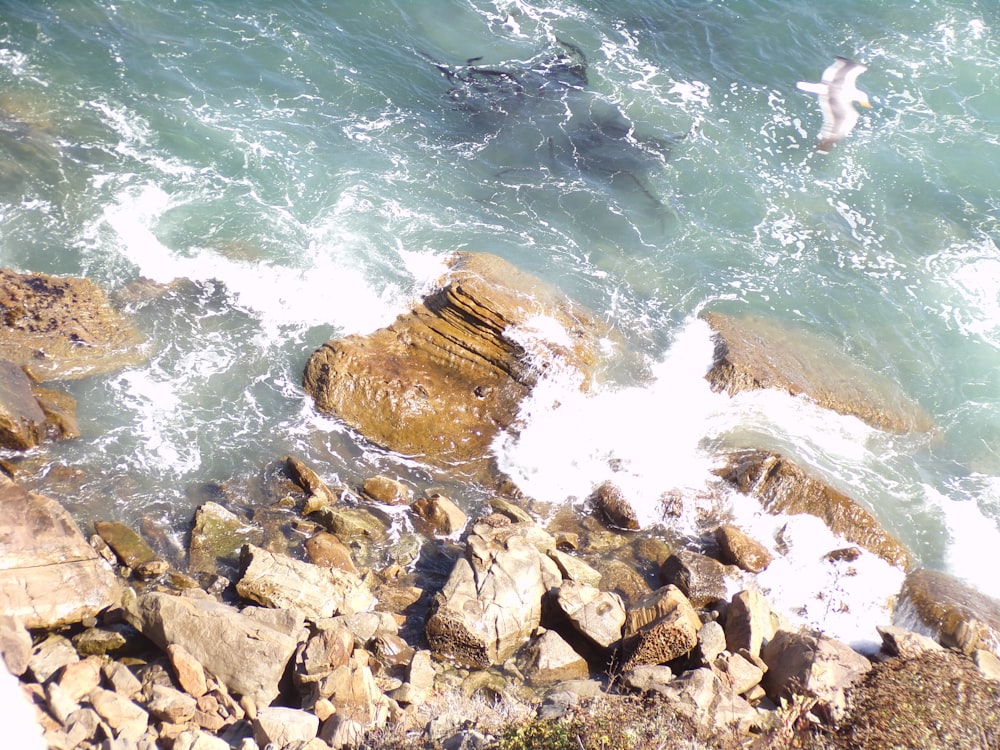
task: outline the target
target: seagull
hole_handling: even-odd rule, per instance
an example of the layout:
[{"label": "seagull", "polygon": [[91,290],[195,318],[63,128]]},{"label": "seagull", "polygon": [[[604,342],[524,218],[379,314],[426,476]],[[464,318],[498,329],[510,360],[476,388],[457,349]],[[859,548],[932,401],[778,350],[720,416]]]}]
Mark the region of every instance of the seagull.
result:
[{"label": "seagull", "polygon": [[817,95],[823,116],[823,127],[819,134],[819,143],[816,149],[821,153],[828,153],[834,144],[844,138],[855,126],[860,115],[853,105],[854,101],[865,107],[871,106],[868,96],[856,87],[856,80],[861,73],[867,70],[866,66],[841,56],[837,56],[834,61],[823,73],[821,83],[797,82],[797,89]]}]

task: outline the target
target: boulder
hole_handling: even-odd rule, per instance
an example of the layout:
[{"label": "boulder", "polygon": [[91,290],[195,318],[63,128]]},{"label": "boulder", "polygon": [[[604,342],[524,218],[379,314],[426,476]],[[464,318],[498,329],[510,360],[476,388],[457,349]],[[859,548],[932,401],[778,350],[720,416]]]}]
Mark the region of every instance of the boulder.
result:
[{"label": "boulder", "polygon": [[410,505],[412,492],[402,481],[381,475],[365,479],[362,489],[364,494],[376,502],[389,505]]},{"label": "boulder", "polygon": [[576,679],[586,679],[589,675],[588,663],[555,631],[547,630],[532,641],[525,651],[523,671],[528,682],[534,685],[542,685]]},{"label": "boulder", "polygon": [[184,646],[178,643],[174,643],[167,646],[166,651],[178,683],[189,695],[198,698],[208,692],[208,685],[203,666],[187,650]]},{"label": "boulder", "polygon": [[726,646],[731,652],[745,651],[754,657],[758,657],[763,643],[771,638],[777,630],[777,619],[764,596],[757,590],[752,589],[739,592],[733,596],[730,605],[726,610],[724,627]]},{"label": "boulder", "polygon": [[0,359],[0,447],[15,450],[26,450],[37,446],[45,436],[46,417],[33,392],[31,381],[20,366]]},{"label": "boulder", "polygon": [[188,568],[192,571],[214,574],[221,573],[234,575],[239,567],[240,551],[245,544],[260,544],[263,540],[263,531],[259,527],[249,524],[227,509],[215,502],[206,502],[196,510],[189,546]]},{"label": "boulder", "polygon": [[120,600],[120,588],[111,568],[90,546],[69,514],[55,501],[42,495],[26,491],[0,473],[0,516],[5,520],[0,527],[0,611],[19,618],[22,624],[29,629],[55,629],[91,617]]},{"label": "boulder", "polygon": [[626,610],[622,598],[616,593],[602,591],[592,586],[565,579],[558,588],[555,599],[557,605],[572,625],[575,630],[600,647],[607,649],[620,641],[626,618]]},{"label": "boulder", "polygon": [[893,432],[928,431],[934,426],[931,418],[892,383],[871,373],[843,355],[843,348],[838,343],[755,316],[735,317],[717,313],[707,313],[702,316],[716,334],[714,363],[706,377],[715,391],[734,395],[742,391],[770,388],[807,397],[818,404],[841,414],[854,416],[876,428]]},{"label": "boulder", "polygon": [[278,695],[278,684],[297,645],[297,637],[288,633],[296,626],[301,629],[302,619],[300,614],[287,624],[261,616],[250,608],[242,612],[228,605],[208,599],[173,596],[157,592],[143,594],[125,610],[130,623],[163,650],[174,644],[179,644],[233,693],[251,697],[259,707],[268,705]]},{"label": "boulder", "polygon": [[592,500],[595,508],[612,527],[628,530],[638,530],[640,526],[637,514],[619,487],[607,481],[598,486]]},{"label": "boulder", "polygon": [[287,747],[294,742],[308,742],[316,737],[319,729],[319,719],[313,714],[300,709],[284,707],[265,707],[260,710],[253,723],[254,739],[260,747],[268,746],[282,748]]},{"label": "boulder", "polygon": [[919,568],[909,574],[903,583],[894,617],[894,625],[911,629],[933,637],[944,646],[958,649],[968,656],[981,649],[990,651],[1000,657],[1000,601],[979,592],[955,578],[944,573]]},{"label": "boulder", "polygon": [[564,295],[493,255],[457,252],[437,288],[410,312],[399,317],[392,325],[365,336],[355,336],[329,341],[313,354],[304,370],[303,385],[320,411],[335,415],[368,439],[388,449],[440,464],[483,459],[495,435],[514,423],[520,401],[531,390],[540,372],[555,362],[578,372],[585,383],[596,360],[603,328],[592,314],[569,301]]},{"label": "boulder", "polygon": [[336,535],[321,530],[308,539],[304,545],[307,556],[312,564],[322,567],[332,567],[352,575],[360,575],[354,563],[350,549],[340,541]]},{"label": "boulder", "polygon": [[72,439],[81,436],[76,415],[76,399],[64,392],[32,384],[32,393],[45,416],[47,427],[46,433],[48,437],[55,439]]},{"label": "boulder", "polygon": [[762,649],[761,657],[768,668],[762,683],[769,698],[777,703],[782,699],[792,700],[795,695],[814,696],[827,706],[835,718],[842,716],[846,706],[846,691],[862,679],[871,667],[871,662],[845,644],[819,633],[779,630]]},{"label": "boulder", "polygon": [[23,367],[35,381],[78,378],[109,372],[143,361],[142,340],[131,323],[112,309],[105,294],[88,279],[55,277],[43,274],[20,274],[0,268],[0,358]]},{"label": "boulder", "polygon": [[300,645],[296,653],[294,677],[296,683],[300,688],[326,677],[333,669],[348,664],[355,645],[355,637],[345,622],[338,618],[323,623],[321,628]]},{"label": "boulder", "polygon": [[114,552],[124,566],[133,569],[157,559],[156,554],[139,534],[124,524],[116,521],[105,521],[95,523],[95,531]]},{"label": "boulder", "polygon": [[744,736],[753,727],[759,725],[760,719],[755,709],[731,687],[709,668],[698,668],[687,672],[668,683],[655,687],[656,691],[669,699],[671,708],[692,721],[701,730],[716,736],[735,734]]},{"label": "boulder", "polygon": [[861,505],[824,483],[810,476],[793,462],[776,453],[759,450],[746,450],[729,456],[728,465],[719,472],[722,477],[742,493],[754,496],[759,500],[767,512],[774,514],[808,514],[820,518],[832,532],[864,548],[892,564],[905,570],[911,566],[911,558],[905,547],[885,531],[874,517]]},{"label": "boulder", "polygon": [[913,658],[928,650],[941,650],[942,646],[932,638],[901,627],[893,626],[877,626],[877,630],[882,640],[881,654],[891,657]]},{"label": "boulder", "polygon": [[525,523],[513,523],[505,516],[493,514],[475,525],[473,534],[467,539],[465,556],[457,560],[443,589],[435,595],[425,629],[425,633],[432,650],[463,665],[481,668],[502,663],[524,644],[540,623],[542,597],[562,581],[557,565],[526,539]]},{"label": "boulder", "polygon": [[299,609],[308,618],[315,620],[341,614],[353,614],[370,608],[375,599],[367,585],[357,576],[334,567],[321,567],[251,545],[245,545],[241,554],[245,572],[236,585],[237,592],[244,598],[269,607]]},{"label": "boulder", "polygon": [[368,662],[367,652],[356,650],[346,665],[337,667],[316,684],[317,695],[331,702],[336,708],[336,712],[324,722],[319,736],[336,748],[338,742],[344,744],[346,729],[351,735],[356,728],[364,732],[384,725],[388,719],[390,700],[384,695],[376,682]]},{"label": "boulder", "polygon": [[727,570],[723,564],[707,556],[687,550],[678,550],[669,556],[661,566],[659,577],[662,585],[674,585],[686,596],[695,607],[706,608],[728,597],[728,587],[726,581]]},{"label": "boulder", "polygon": [[460,532],[465,526],[468,520],[467,515],[450,499],[434,492],[431,496],[419,498],[411,507],[414,513],[430,525],[435,533],[447,536]]},{"label": "boulder", "polygon": [[303,514],[307,515],[322,507],[334,504],[339,501],[337,495],[319,476],[315,471],[299,458],[292,456],[286,456],[285,461],[286,471],[293,481],[301,487],[308,495],[303,507]]},{"label": "boulder", "polygon": [[628,670],[643,664],[663,664],[689,653],[697,644],[697,635],[701,627],[701,621],[690,602],[677,587],[671,585],[659,589],[644,597],[629,609],[626,622],[623,641],[623,670]]},{"label": "boulder", "polygon": [[772,556],[762,544],[734,526],[722,525],[715,529],[714,536],[720,548],[720,557],[725,562],[736,566],[743,570],[754,573],[759,573],[765,570],[772,560]]}]

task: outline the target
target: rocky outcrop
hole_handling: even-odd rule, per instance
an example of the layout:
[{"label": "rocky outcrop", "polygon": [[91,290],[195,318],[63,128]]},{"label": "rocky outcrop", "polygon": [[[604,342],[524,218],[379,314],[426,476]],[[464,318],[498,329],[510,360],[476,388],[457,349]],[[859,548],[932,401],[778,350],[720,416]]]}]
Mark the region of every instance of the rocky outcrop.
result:
[{"label": "rocky outcrop", "polygon": [[37,381],[77,378],[112,371],[143,360],[142,340],[130,322],[112,308],[103,292],[88,279],[55,277],[43,274],[20,274],[0,268],[0,359],[22,366]]},{"label": "rocky outcrop", "polygon": [[519,402],[529,392],[541,372],[550,367],[568,367],[586,381],[595,362],[600,328],[591,314],[550,287],[494,256],[461,252],[452,259],[449,273],[423,302],[389,326],[366,336],[353,336],[328,342],[313,354],[305,368],[303,385],[321,411],[335,415],[374,443],[439,464],[482,459],[495,435],[514,422]]},{"label": "rocky outcrop", "polygon": [[756,497],[770,514],[808,514],[820,518],[833,532],[879,556],[891,564],[906,570],[911,564],[911,558],[905,547],[885,531],[874,517],[858,503],[826,484],[810,476],[793,462],[775,453],[759,450],[747,450],[730,455],[727,466],[719,471],[720,475],[742,493]]},{"label": "rocky outcrop", "polygon": [[796,331],[759,317],[737,317],[716,313],[707,313],[702,316],[716,334],[716,348],[713,366],[706,377],[714,390],[734,395],[742,391],[772,388],[807,397],[822,406],[842,414],[854,416],[874,427],[893,432],[926,431],[934,427],[930,417],[892,384],[868,371],[843,355],[841,348],[827,340],[800,330]]},{"label": "rocky outcrop", "polygon": [[658,589],[640,600],[628,612],[622,645],[624,654],[622,670],[628,670],[640,665],[651,665],[664,664],[692,651],[697,644],[697,635],[701,627],[701,622],[693,606],[677,587],[671,585]]},{"label": "rocky outcrop", "polygon": [[47,436],[58,440],[79,437],[79,430],[76,420],[75,400],[69,395],[34,384],[22,367],[13,363],[0,359],[0,447],[15,450],[25,450],[38,446]]},{"label": "rocky outcrop", "polygon": [[4,475],[0,474],[0,557],[0,612],[18,617],[27,628],[52,628],[81,621],[119,602],[120,587],[110,567],[90,546],[71,517],[56,501],[41,495],[25,491]]}]

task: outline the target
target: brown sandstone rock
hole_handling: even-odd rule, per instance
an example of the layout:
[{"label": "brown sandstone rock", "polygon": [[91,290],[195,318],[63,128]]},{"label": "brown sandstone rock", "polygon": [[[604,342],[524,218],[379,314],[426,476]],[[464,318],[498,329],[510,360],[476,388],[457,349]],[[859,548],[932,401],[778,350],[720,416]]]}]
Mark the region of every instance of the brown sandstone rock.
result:
[{"label": "brown sandstone rock", "polygon": [[818,517],[835,533],[877,555],[893,565],[906,569],[911,566],[911,558],[904,546],[883,530],[876,519],[859,504],[826,484],[811,477],[793,462],[777,454],[766,451],[748,450],[731,455],[728,466],[720,472],[721,476],[741,492],[756,497],[769,513],[799,514],[804,513]]},{"label": "brown sandstone rock", "polygon": [[605,650],[621,640],[622,630],[626,620],[626,610],[621,597],[615,593],[601,591],[595,587],[569,580],[564,580],[559,587],[556,596],[556,604],[569,620],[575,630]]},{"label": "brown sandstone rock", "polygon": [[627,530],[638,530],[640,526],[637,515],[622,491],[613,483],[606,481],[597,488],[593,500],[595,508],[599,511],[611,526]]},{"label": "brown sandstone rock", "polygon": [[42,495],[26,492],[5,476],[0,474],[0,562],[0,611],[18,617],[25,627],[32,629],[53,629],[91,617],[118,601],[121,592],[112,570],[89,545],[68,513],[55,501]]},{"label": "brown sandstone rock", "polygon": [[468,520],[467,515],[450,499],[439,494],[435,493],[427,497],[422,497],[413,503],[412,509],[418,516],[431,525],[436,533],[449,536],[463,529]]},{"label": "brown sandstone rock", "polygon": [[628,612],[623,639],[623,651],[625,656],[622,669],[627,670],[643,664],[662,664],[689,653],[697,644],[697,634],[701,627],[701,622],[690,602],[677,587],[670,585],[657,590],[638,601]]},{"label": "brown sandstone rock", "polygon": [[[439,287],[412,311],[399,317],[392,325],[367,336],[353,336],[328,342],[311,356],[304,373],[304,387],[321,411],[334,414],[380,446],[437,463],[449,463],[483,459],[494,436],[514,422],[519,402],[534,385],[538,372],[557,360],[587,376],[594,364],[600,334],[596,319],[561,294],[495,256],[459,252]],[[562,328],[559,338],[527,342],[520,334],[540,329],[539,320]]]},{"label": "brown sandstone rock", "polygon": [[75,378],[108,372],[143,361],[142,341],[131,324],[111,308],[104,293],[87,279],[54,277],[43,274],[20,274],[0,268],[0,358],[24,367],[38,381]]},{"label": "brown sandstone rock", "polygon": [[722,560],[749,572],[758,573],[766,569],[773,557],[762,544],[734,526],[723,525],[716,528],[714,534],[716,540],[719,545]]},{"label": "brown sandstone rock", "polygon": [[33,392],[31,381],[20,366],[0,359],[0,447],[16,450],[27,450],[39,444],[45,436],[46,417]]},{"label": "brown sandstone rock", "polygon": [[194,698],[198,698],[208,692],[207,680],[203,667],[183,645],[176,643],[167,645],[166,652],[178,682],[183,689]]},{"label": "brown sandstone rock", "polygon": [[401,481],[380,475],[378,476],[370,477],[365,480],[362,488],[365,495],[377,502],[389,505],[400,505],[409,504],[411,500],[411,490]]},{"label": "brown sandstone rock", "polygon": [[769,388],[786,391],[793,395],[804,395],[820,405],[842,414],[854,416],[877,428],[893,432],[926,431],[934,427],[930,417],[888,381],[880,378],[843,356],[842,351],[834,342],[757,317],[749,316],[739,318],[718,313],[707,313],[702,316],[716,333],[715,363],[706,377],[714,390],[734,395],[742,391]]},{"label": "brown sandstone rock", "polygon": [[542,685],[575,679],[586,679],[589,675],[589,668],[586,661],[555,631],[549,630],[541,634],[526,648],[524,673],[530,684]]},{"label": "brown sandstone rock", "polygon": [[196,510],[189,546],[188,567],[192,571],[214,574],[221,573],[234,575],[239,567],[239,553],[245,544],[260,544],[263,540],[263,533],[260,528],[247,523],[232,512],[215,502],[206,502]]},{"label": "brown sandstone rock", "polygon": [[296,742],[307,742],[317,736],[319,725],[319,719],[309,712],[298,709],[283,707],[267,707],[260,710],[253,723],[254,739],[260,747],[270,746],[284,748]]},{"label": "brown sandstone rock", "polygon": [[691,602],[695,607],[706,608],[727,597],[726,570],[724,565],[705,555],[687,550],[678,550],[666,559],[660,569],[660,580],[663,585],[675,585]]},{"label": "brown sandstone rock", "polygon": [[340,541],[336,535],[325,532],[319,532],[306,541],[304,547],[309,560],[315,565],[323,567],[333,567],[352,575],[358,575],[359,572],[353,561],[350,549]]},{"label": "brown sandstone rock", "polygon": [[724,628],[727,648],[732,652],[745,651],[755,657],[759,656],[762,644],[773,636],[777,629],[776,620],[767,601],[759,591],[751,589],[739,592],[733,596],[730,605],[726,611]]},{"label": "brown sandstone rock", "polygon": [[95,522],[95,531],[115,553],[124,566],[134,569],[144,564],[156,560],[156,554],[139,534],[124,524],[114,521]]},{"label": "brown sandstone rock", "polygon": [[308,493],[308,497],[303,508],[303,515],[307,515],[322,507],[334,504],[338,501],[337,495],[319,476],[316,472],[303,461],[293,456],[288,456],[285,460],[286,469],[291,478]]}]

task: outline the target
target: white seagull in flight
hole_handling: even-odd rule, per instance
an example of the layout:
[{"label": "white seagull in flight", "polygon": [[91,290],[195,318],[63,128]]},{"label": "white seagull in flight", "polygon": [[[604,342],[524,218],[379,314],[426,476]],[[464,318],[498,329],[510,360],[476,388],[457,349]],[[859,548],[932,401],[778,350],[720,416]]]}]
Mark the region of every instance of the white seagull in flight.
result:
[{"label": "white seagull in flight", "polygon": [[871,106],[868,96],[856,87],[856,79],[868,67],[844,57],[837,56],[834,61],[823,73],[821,83],[797,82],[797,88],[817,95],[823,116],[823,126],[820,132],[817,150],[821,153],[828,153],[834,144],[844,138],[854,127],[859,117],[859,112],[853,106],[854,101],[865,107]]}]

